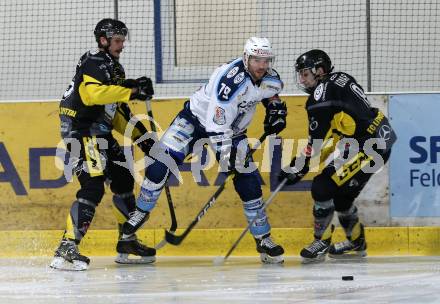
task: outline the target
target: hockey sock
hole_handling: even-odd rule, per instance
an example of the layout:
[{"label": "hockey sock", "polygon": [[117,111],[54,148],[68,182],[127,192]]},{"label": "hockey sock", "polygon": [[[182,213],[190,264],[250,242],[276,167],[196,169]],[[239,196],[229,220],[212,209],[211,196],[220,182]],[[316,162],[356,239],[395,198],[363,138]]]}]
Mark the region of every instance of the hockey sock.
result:
[{"label": "hockey sock", "polygon": [[338,212],[338,218],[340,223],[343,228],[348,239],[352,237],[355,239],[359,236],[361,230],[360,229],[358,213],[357,207],[353,205],[347,210],[342,212]]},{"label": "hockey sock", "polygon": [[136,207],[145,212],[150,212],[154,208],[161,193],[163,189],[166,180],[165,178],[157,184],[147,179],[145,179],[140,190],[140,193],[136,202]]},{"label": "hockey sock", "polygon": [[332,230],[330,226],[333,216],[335,210],[333,200],[331,200],[321,202],[315,201],[313,209],[314,221],[314,237],[317,239],[322,239],[324,240],[330,238],[332,233]]},{"label": "hockey sock", "polygon": [[136,203],[134,195],[131,191],[128,193],[118,194],[114,194],[113,199],[113,211],[117,219],[118,223],[119,237],[121,237],[122,230],[122,226],[126,220],[130,218],[130,214],[134,212],[136,207]]},{"label": "hockey sock", "polygon": [[256,238],[260,238],[264,235],[268,234],[271,228],[268,222],[268,219],[265,210],[263,209],[264,203],[261,197],[256,199],[245,202],[243,202],[244,211],[249,224],[255,217],[257,218],[254,222],[250,229],[251,234]]},{"label": "hockey sock", "polygon": [[70,213],[67,218],[67,222],[66,229],[64,234],[64,238],[75,240],[76,244],[78,244],[86,233],[90,225],[95,213],[96,204],[88,200],[83,199],[79,198],[78,200],[74,201],[71,208]]}]

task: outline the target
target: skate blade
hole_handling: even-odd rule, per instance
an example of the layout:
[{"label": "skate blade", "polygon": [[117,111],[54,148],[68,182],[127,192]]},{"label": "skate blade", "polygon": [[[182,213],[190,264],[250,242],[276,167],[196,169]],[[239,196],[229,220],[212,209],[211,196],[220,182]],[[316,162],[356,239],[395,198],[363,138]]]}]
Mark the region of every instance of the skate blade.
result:
[{"label": "skate blade", "polygon": [[280,264],[284,263],[284,258],[282,255],[276,256],[271,256],[265,253],[260,253],[260,258],[262,262],[262,263],[267,264]]},{"label": "skate blade", "polygon": [[340,260],[345,259],[349,260],[350,259],[361,259],[366,257],[367,256],[367,252],[363,250],[364,251],[353,251],[341,254],[328,254],[330,258],[334,259],[338,259]]},{"label": "skate blade", "polygon": [[51,268],[59,270],[74,271],[82,271],[87,270],[89,265],[85,262],[81,261],[77,261],[75,260],[72,262],[67,261],[61,257],[54,257],[50,265]]},{"label": "skate blade", "polygon": [[315,258],[311,258],[301,257],[301,263],[304,264],[308,264],[321,263],[325,261],[326,256],[325,254],[323,255],[318,256]]},{"label": "skate blade", "polygon": [[121,264],[150,264],[155,262],[156,261],[156,257],[154,256],[143,256],[145,257],[139,256],[135,256],[138,258],[129,258],[129,254],[127,254],[119,253],[115,259],[115,262]]}]

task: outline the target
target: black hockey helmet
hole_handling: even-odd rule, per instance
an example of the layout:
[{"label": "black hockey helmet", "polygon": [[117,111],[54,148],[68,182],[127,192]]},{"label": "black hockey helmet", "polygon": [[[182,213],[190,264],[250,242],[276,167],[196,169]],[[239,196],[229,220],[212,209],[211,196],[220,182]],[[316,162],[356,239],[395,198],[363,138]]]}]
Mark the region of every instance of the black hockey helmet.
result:
[{"label": "black hockey helmet", "polygon": [[109,18],[105,18],[105,19],[100,20],[97,24],[95,28],[94,33],[96,40],[100,46],[100,37],[106,37],[108,41],[110,39],[115,35],[119,35],[128,36],[128,29],[125,24],[121,21],[114,19]]},{"label": "black hockey helmet", "polygon": [[[295,75],[297,86],[303,91],[309,94],[312,94],[317,85],[318,81],[316,81],[316,85],[308,86],[300,81],[300,75],[302,70],[310,70],[316,80],[318,80],[318,75],[316,75],[317,69],[321,67],[324,71],[324,75],[329,74],[333,69],[333,67],[330,58],[323,50],[313,49],[301,55],[296,59],[295,66]],[[320,77],[323,75],[319,75]]]},{"label": "black hockey helmet", "polygon": [[333,69],[330,57],[324,51],[317,49],[313,49],[299,56],[296,60],[295,64],[295,68],[296,72],[298,72],[303,69],[311,69],[314,74],[319,67],[323,68],[325,74],[330,73]]}]

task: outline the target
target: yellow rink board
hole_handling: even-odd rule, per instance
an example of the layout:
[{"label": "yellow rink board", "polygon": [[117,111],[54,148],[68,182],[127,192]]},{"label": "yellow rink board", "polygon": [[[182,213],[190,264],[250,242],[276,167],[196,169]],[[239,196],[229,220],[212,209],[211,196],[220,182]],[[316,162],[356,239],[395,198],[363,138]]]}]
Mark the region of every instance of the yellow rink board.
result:
[{"label": "yellow rink board", "polygon": [[[4,113],[0,122],[0,141],[5,149],[1,161],[8,157],[26,191],[26,195],[17,195],[9,181],[0,182],[0,230],[60,230],[65,228],[66,218],[79,186],[77,179],[59,188],[36,188],[31,186],[32,175],[44,180],[53,180],[62,176],[62,171],[55,167],[55,157],[42,155],[36,165],[30,156],[37,149],[55,148],[60,140],[59,129],[58,102],[25,102],[23,103],[0,103],[0,113]],[[214,183],[218,174],[216,165],[205,173],[210,186],[200,186],[195,183],[190,172],[182,172],[183,184],[177,187],[170,187],[180,227],[188,226],[196,214],[218,187]],[[312,227],[312,198],[308,191],[281,192],[267,210],[273,227]],[[239,228],[246,224],[241,202],[230,183],[206,216],[197,228]],[[304,109],[305,97],[282,97],[288,103],[288,127],[281,133],[281,137],[293,139],[306,138],[307,130],[307,117]],[[183,106],[184,99],[153,101],[152,106],[155,119],[158,123],[159,129],[165,130]],[[116,229],[116,221],[112,209],[112,195],[110,189],[106,186],[106,193],[96,212],[91,229]],[[150,229],[165,228],[169,226],[169,213],[165,194],[161,196],[145,228]],[[259,105],[253,121],[248,131],[248,138],[259,138],[263,132],[264,107]],[[129,105],[135,114],[146,114],[145,103],[132,101]],[[263,188],[263,197],[269,197],[269,173],[260,172],[265,184]],[[254,160],[261,163],[264,149],[256,151]],[[137,159],[142,155],[137,147],[134,154]],[[30,172],[39,165],[39,172]],[[123,143],[122,136],[117,136],[119,142]],[[135,193],[137,193],[140,185],[136,184]],[[149,123],[144,121],[145,126],[150,129]],[[0,172],[5,170],[0,162]],[[263,148],[268,147],[264,143]]]},{"label": "yellow rink board", "polygon": [[[368,246],[368,255],[372,256],[377,255],[397,256],[402,255],[440,255],[440,227],[372,227],[366,229],[366,235]],[[194,229],[182,243],[178,246],[167,245],[158,252],[158,256],[212,256],[225,255],[244,229]],[[51,256],[56,248],[62,234],[61,230],[48,230],[44,231],[0,231],[0,243],[2,247],[0,257],[45,256]],[[90,230],[80,245],[80,249],[83,254],[91,256],[114,256],[117,236],[117,230]],[[312,228],[273,228],[272,233],[275,240],[285,248],[286,256],[298,256],[300,249],[312,241]],[[138,237],[150,246],[155,245],[163,239],[164,233],[163,229],[143,229],[138,232]],[[237,256],[257,256],[253,239],[248,233],[236,249],[233,254]],[[333,237],[334,241],[343,240],[343,231],[338,227]],[[184,231],[179,229],[176,234],[180,234]]]}]

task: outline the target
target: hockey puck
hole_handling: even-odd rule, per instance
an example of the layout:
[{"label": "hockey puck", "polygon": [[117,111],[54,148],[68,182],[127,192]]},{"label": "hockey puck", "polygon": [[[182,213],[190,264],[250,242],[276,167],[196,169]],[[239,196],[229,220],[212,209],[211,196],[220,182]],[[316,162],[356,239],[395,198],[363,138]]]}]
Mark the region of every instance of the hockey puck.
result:
[{"label": "hockey puck", "polygon": [[354,277],[352,276],[342,276],[342,280],[346,281],[350,281],[354,280]]}]

